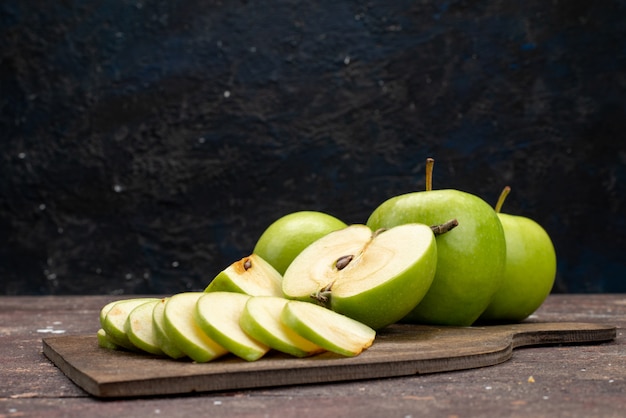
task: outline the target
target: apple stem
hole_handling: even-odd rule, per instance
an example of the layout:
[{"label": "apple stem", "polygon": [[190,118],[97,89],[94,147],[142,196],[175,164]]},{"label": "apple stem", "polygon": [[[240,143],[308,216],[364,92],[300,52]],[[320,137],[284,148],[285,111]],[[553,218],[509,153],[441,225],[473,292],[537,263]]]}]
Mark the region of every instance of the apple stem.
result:
[{"label": "apple stem", "polygon": [[433,175],[434,159],[432,158],[427,158],[426,163],[426,174],[425,178],[426,182],[426,191],[431,191],[432,189],[432,181]]},{"label": "apple stem", "polygon": [[500,213],[500,211],[506,198],[512,189],[509,186],[505,186],[502,191],[497,202],[495,206],[495,211],[496,213]]},{"label": "apple stem", "polygon": [[438,225],[431,226],[431,229],[436,236],[441,235],[448,232],[458,226],[458,222],[457,219],[452,219],[442,224]]},{"label": "apple stem", "polygon": [[334,284],[334,281],[333,281],[318,291],[317,291],[310,295],[311,298],[315,300],[321,305],[328,308],[328,303],[331,296],[331,289]]}]

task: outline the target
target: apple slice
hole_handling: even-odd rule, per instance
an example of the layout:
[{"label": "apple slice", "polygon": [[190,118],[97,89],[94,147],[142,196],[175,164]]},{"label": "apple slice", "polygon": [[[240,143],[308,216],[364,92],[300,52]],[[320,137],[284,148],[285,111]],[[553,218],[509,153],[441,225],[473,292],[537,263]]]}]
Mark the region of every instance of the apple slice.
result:
[{"label": "apple slice", "polygon": [[241,316],[240,321],[240,325],[245,332],[253,338],[278,351],[298,357],[304,357],[319,353],[325,350],[321,347],[304,338],[287,326],[281,320],[281,314],[285,306],[290,301],[284,298],[267,296],[257,296],[249,299]]},{"label": "apple slice", "polygon": [[283,278],[282,288],[286,298],[311,301],[311,296],[326,307],[357,320],[376,330],[401,319],[419,303],[431,285],[436,269],[437,249],[433,232],[429,226],[418,224],[407,224],[375,232],[365,225],[356,224],[330,233],[311,244],[297,256],[287,269]]},{"label": "apple slice", "polygon": [[105,329],[100,328],[97,332],[97,339],[99,347],[108,349],[115,350],[121,349],[121,347],[113,342],[108,336],[106,333]]},{"label": "apple slice", "polygon": [[114,301],[107,303],[100,311],[99,318],[101,326],[103,325],[107,314],[115,304],[119,302],[121,300],[114,300]]},{"label": "apple slice", "polygon": [[255,361],[269,351],[269,347],[246,334],[239,324],[240,318],[247,302],[252,296],[233,292],[211,292],[203,295],[197,302],[195,316],[197,324],[204,332],[232,353],[241,358],[248,361]]},{"label": "apple slice", "polygon": [[165,355],[159,346],[155,335],[152,317],[154,307],[161,302],[158,298],[139,305],[130,312],[125,323],[125,331],[131,343],[138,348],[148,353],[156,355]]},{"label": "apple slice", "polygon": [[353,319],[315,304],[301,301],[289,301],[283,310],[281,316],[282,322],[304,338],[331,352],[350,357],[358,355],[373,344],[376,335],[376,331],[364,324]]},{"label": "apple slice", "polygon": [[211,338],[199,327],[195,320],[195,314],[196,304],[199,298],[207,294],[203,292],[184,292],[173,295],[166,301],[164,311],[164,329],[166,333],[178,348],[193,360],[199,363],[207,362],[220,357],[228,353],[226,349]]},{"label": "apple slice", "polygon": [[135,351],[138,349],[130,340],[125,329],[125,324],[131,311],[138,306],[149,301],[158,300],[157,298],[132,298],[118,301],[108,308],[108,311],[105,316],[102,326],[108,337],[116,344],[127,349]]},{"label": "apple slice", "polygon": [[165,331],[164,318],[164,314],[165,304],[168,298],[160,299],[154,307],[152,314],[152,321],[155,339],[160,349],[168,356],[174,359],[182,358],[186,356],[184,352],[179,349],[170,338]]},{"label": "apple slice", "polygon": [[206,288],[204,292],[214,292],[221,291],[241,293],[254,296],[262,295],[265,296],[282,296],[281,281],[282,283],[282,276],[279,272],[260,256],[256,254],[252,254],[233,263],[217,275]]}]

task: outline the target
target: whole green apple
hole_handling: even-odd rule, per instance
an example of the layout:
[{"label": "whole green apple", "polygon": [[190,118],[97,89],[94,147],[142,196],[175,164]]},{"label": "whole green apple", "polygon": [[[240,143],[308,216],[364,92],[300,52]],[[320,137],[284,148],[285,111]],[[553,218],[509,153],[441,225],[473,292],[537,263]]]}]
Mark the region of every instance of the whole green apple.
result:
[{"label": "whole green apple", "polygon": [[518,322],[523,320],[533,313],[544,301],[551,292],[556,276],[556,253],[552,242],[547,232],[535,221],[526,217],[500,213],[501,207],[510,190],[508,185],[503,191],[496,206],[496,210],[503,226],[506,242],[507,256],[502,285],[481,317],[480,321],[503,322]]},{"label": "whole green apple", "polygon": [[506,255],[506,246],[502,225],[494,209],[482,199],[472,194],[457,190],[432,190],[432,169],[434,161],[428,158],[426,177],[426,191],[408,193],[390,198],[375,209],[366,223],[373,230],[414,222],[430,225],[439,225],[456,218],[459,226],[448,232],[436,236],[437,254],[437,269],[431,286],[422,300],[402,321],[408,322],[462,326],[468,326],[475,322],[488,305],[501,284]]},{"label": "whole green apple", "polygon": [[271,265],[282,275],[293,260],[302,250],[315,241],[333,231],[347,227],[344,222],[329,214],[316,211],[298,211],[284,216],[273,222],[261,235],[254,248],[253,253],[257,254]]}]

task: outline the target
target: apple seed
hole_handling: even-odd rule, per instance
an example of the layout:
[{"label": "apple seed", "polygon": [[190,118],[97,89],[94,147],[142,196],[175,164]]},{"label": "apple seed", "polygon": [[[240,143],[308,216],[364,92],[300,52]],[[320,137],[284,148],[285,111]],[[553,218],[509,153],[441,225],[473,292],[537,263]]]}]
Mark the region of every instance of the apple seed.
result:
[{"label": "apple seed", "polygon": [[336,261],[335,266],[338,270],[342,270],[353,260],[354,256],[355,255],[346,255],[341,257]]}]

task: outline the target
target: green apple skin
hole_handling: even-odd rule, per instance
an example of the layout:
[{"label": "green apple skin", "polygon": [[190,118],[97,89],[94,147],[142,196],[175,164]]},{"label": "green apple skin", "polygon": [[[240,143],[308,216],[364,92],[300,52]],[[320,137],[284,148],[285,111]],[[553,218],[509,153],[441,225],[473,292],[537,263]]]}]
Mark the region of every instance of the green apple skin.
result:
[{"label": "green apple skin", "polygon": [[506,240],[507,256],[502,285],[485,311],[480,317],[480,321],[505,322],[518,322],[525,319],[538,309],[551,292],[556,276],[557,262],[556,253],[552,242],[547,232],[534,220],[521,216],[499,213],[499,217],[503,226]]},{"label": "green apple skin", "polygon": [[[352,318],[376,330],[383,328],[400,320],[420,302],[432,284],[437,266],[437,248],[431,228],[421,224],[408,224],[389,229],[379,234],[372,240],[373,231],[367,225],[353,224],[343,229],[331,232],[302,251],[289,267],[283,278],[283,292],[287,298],[308,302],[312,302],[311,294],[328,284],[333,283],[328,305],[331,310]],[[357,254],[365,244],[368,249],[338,272],[334,263],[339,257],[349,254]],[[305,283],[311,283],[313,287],[301,287]],[[369,282],[372,287],[363,287],[364,282]],[[389,271],[389,265],[395,266]]]},{"label": "green apple skin", "polygon": [[276,350],[297,357],[307,357],[325,351],[323,348],[305,339],[282,322],[281,317],[282,312],[289,300],[284,298],[268,296],[257,296],[249,299],[241,316],[240,321],[241,328],[251,337]]},{"label": "green apple skin", "polygon": [[158,347],[162,350],[164,354],[174,359],[178,359],[186,357],[185,353],[179,349],[167,334],[165,330],[164,319],[165,305],[168,299],[169,298],[161,298],[154,307],[152,314],[152,323],[154,334]]},{"label": "green apple skin", "polygon": [[259,255],[254,253],[249,256],[241,259],[233,263],[219,273],[209,284],[204,291],[207,292],[219,292],[217,291],[240,293],[252,296],[282,296],[282,276],[271,264],[266,261]]},{"label": "green apple skin", "polygon": [[120,346],[132,351],[140,350],[130,340],[126,331],[125,325],[128,317],[133,309],[142,304],[151,301],[159,299],[155,298],[132,298],[130,299],[120,300],[112,304],[108,304],[102,309],[107,311],[101,325],[106,334],[111,341]]},{"label": "green apple skin", "polygon": [[228,354],[227,350],[212,339],[199,327],[195,319],[195,312],[197,302],[202,296],[208,294],[203,292],[182,292],[174,295],[168,298],[165,304],[164,311],[164,319],[163,323],[165,332],[169,338],[179,349],[195,362],[202,363],[211,361]]},{"label": "green apple skin", "polygon": [[247,303],[251,296],[240,293],[228,292],[209,292],[197,300],[195,311],[195,320],[199,327],[211,338],[233,354],[247,361],[256,361],[268,352],[270,348],[247,334],[240,325],[240,319]]},{"label": "green apple skin", "polygon": [[351,318],[318,305],[296,300],[287,303],[281,313],[281,321],[287,326],[304,338],[318,345],[328,351],[345,356],[352,357],[357,355],[372,345],[375,339],[376,331],[364,324]]},{"label": "green apple skin", "polygon": [[153,311],[156,304],[160,303],[160,299],[155,299],[141,304],[133,309],[129,314],[125,324],[125,331],[130,341],[133,345],[147,353],[163,356],[164,353],[159,346],[155,334],[152,318]]},{"label": "green apple skin", "polygon": [[298,211],[284,216],[276,220],[264,231],[255,245],[253,253],[257,254],[270,264],[282,275],[293,260],[301,251],[313,242],[333,231],[344,228],[348,225],[332,215],[317,211]]},{"label": "green apple skin", "polygon": [[102,348],[114,350],[119,350],[123,348],[116,344],[109,338],[104,329],[100,328],[97,332],[97,336],[98,346]]},{"label": "green apple skin", "polygon": [[443,189],[408,193],[390,198],[374,210],[366,224],[373,230],[414,222],[430,225],[439,225],[456,218],[459,225],[450,231],[436,237],[437,249],[437,269],[431,286],[421,302],[404,318],[403,322],[443,325],[466,326],[473,324],[487,307],[501,284],[506,257],[506,245],[502,225],[494,209],[482,199],[469,193],[457,190]]}]

